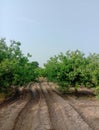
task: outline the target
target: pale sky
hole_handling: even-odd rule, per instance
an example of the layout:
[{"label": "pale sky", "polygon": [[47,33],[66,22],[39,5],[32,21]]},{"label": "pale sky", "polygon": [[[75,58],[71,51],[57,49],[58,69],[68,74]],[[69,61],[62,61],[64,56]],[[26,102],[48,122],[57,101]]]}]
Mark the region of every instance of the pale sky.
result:
[{"label": "pale sky", "polygon": [[24,54],[28,53],[32,54],[32,56],[31,60],[40,62],[40,66],[47,61],[50,57],[60,53],[61,52],[65,52],[68,50],[74,50],[78,49],[82,51],[86,54],[90,52],[94,53],[99,53],[99,0],[0,0],[0,38],[4,37],[8,40],[6,41],[13,40],[20,41],[22,44],[21,48]]}]

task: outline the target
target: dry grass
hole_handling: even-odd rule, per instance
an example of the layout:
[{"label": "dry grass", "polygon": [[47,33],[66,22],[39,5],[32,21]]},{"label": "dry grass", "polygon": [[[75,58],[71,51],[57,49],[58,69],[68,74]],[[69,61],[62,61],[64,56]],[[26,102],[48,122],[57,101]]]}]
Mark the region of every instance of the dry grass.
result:
[{"label": "dry grass", "polygon": [[0,103],[4,101],[5,99],[5,95],[2,93],[0,93]]}]

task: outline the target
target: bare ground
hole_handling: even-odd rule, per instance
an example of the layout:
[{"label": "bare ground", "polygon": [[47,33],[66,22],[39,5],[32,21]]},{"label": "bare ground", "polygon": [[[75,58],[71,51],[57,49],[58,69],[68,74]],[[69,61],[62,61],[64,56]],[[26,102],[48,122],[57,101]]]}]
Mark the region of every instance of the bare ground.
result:
[{"label": "bare ground", "polygon": [[30,83],[29,88],[30,92],[24,96],[25,97],[21,99],[21,98],[1,107],[0,108],[0,130],[99,130],[99,101],[95,99],[91,100],[91,99],[84,100],[83,98],[81,99],[77,99],[72,97],[66,96],[63,98],[52,89],[57,87],[58,86],[52,83],[48,83],[43,81],[44,82],[36,83]]}]

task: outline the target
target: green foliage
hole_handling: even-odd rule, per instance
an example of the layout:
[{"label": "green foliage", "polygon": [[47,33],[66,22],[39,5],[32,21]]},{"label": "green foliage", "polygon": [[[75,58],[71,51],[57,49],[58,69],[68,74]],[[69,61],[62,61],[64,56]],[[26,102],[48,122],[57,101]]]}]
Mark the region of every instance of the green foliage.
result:
[{"label": "green foliage", "polygon": [[95,94],[98,100],[99,98],[99,87],[98,85],[95,89]]},{"label": "green foliage", "polygon": [[36,69],[36,71],[38,75],[38,77],[46,77],[45,70],[46,69],[40,67]]},{"label": "green foliage", "polygon": [[57,56],[51,57],[47,63],[45,65],[45,72],[47,77],[49,81],[57,82],[60,86],[60,89],[64,91],[70,89],[70,87],[74,87],[76,93],[80,86],[84,86],[89,88],[92,87],[97,87],[95,86],[99,85],[99,54],[90,54],[90,55],[86,57],[83,53],[78,50],[75,51],[67,51],[65,54],[61,53]]},{"label": "green foliage", "polygon": [[0,92],[9,93],[10,89],[11,91],[11,86],[20,86],[25,85],[32,81],[37,80],[35,79],[39,76],[38,75],[36,71],[37,67],[38,69],[38,62],[29,62],[29,59],[27,59],[31,56],[28,52],[27,56],[24,56],[24,55],[20,49],[21,43],[19,42],[14,41],[10,41],[10,46],[7,46],[6,41],[5,43],[5,39],[1,39],[0,42]]}]

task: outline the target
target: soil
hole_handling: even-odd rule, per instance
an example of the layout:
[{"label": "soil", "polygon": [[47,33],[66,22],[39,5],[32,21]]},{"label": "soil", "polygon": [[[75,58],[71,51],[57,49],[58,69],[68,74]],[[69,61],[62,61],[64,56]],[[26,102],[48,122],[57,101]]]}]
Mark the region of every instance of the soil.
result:
[{"label": "soil", "polygon": [[56,91],[57,85],[52,83],[50,83],[43,81],[44,82],[36,83],[32,83],[28,86],[29,92],[22,96],[16,100],[9,102],[4,105],[0,105],[0,130],[99,130],[99,100],[96,100],[95,97],[91,97],[87,98],[85,97],[81,97],[77,98],[76,96],[63,95],[63,96]]}]

